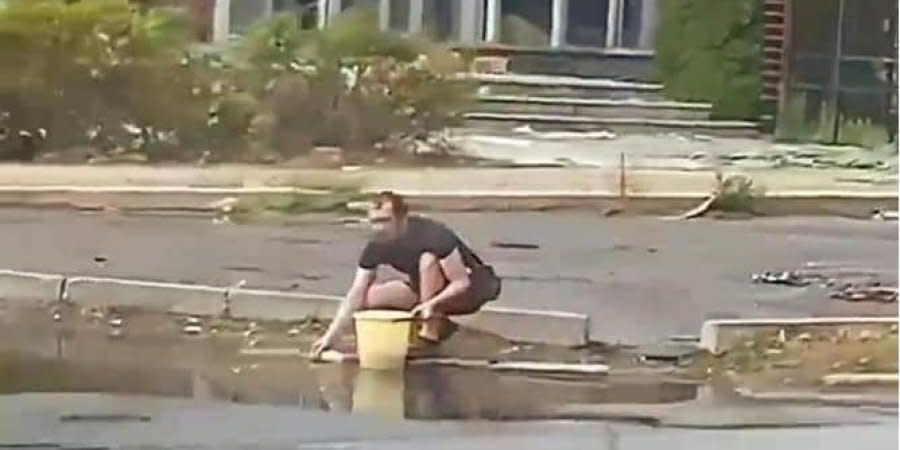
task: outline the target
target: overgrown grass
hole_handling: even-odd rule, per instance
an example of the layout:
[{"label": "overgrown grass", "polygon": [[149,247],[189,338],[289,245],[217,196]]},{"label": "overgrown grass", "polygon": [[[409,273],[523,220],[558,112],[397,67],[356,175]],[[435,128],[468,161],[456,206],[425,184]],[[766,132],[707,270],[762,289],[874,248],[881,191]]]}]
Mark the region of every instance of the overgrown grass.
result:
[{"label": "overgrown grass", "polygon": [[[783,110],[779,114],[778,125],[776,129],[776,138],[785,141],[813,141],[827,143],[834,143],[834,122],[837,113],[833,105],[823,102],[820,106],[818,116],[808,117],[806,113],[807,97],[803,94],[795,94],[788,99]],[[856,145],[868,148],[877,148],[889,142],[889,135],[886,127],[874,123],[867,119],[842,119],[838,125],[838,143]]]},{"label": "overgrown grass", "polygon": [[363,193],[358,189],[345,187],[333,189],[326,193],[318,194],[275,194],[258,197],[248,201],[242,201],[230,216],[233,221],[242,223],[278,220],[291,216],[297,216],[305,214],[330,213],[352,216],[361,215],[358,211],[348,208],[349,203],[367,200],[369,196]]}]

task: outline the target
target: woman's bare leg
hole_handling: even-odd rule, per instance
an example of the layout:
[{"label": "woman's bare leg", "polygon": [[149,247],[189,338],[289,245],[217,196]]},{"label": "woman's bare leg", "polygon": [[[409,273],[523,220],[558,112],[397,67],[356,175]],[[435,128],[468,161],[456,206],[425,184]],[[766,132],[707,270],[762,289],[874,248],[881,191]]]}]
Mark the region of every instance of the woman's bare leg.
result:
[{"label": "woman's bare leg", "polygon": [[[423,301],[430,299],[446,287],[448,282],[440,266],[440,262],[436,255],[429,253],[423,253],[420,258],[419,265],[420,287],[419,298]],[[421,337],[433,341],[439,341],[441,333],[441,327],[446,318],[440,316],[424,322],[420,334]]]},{"label": "woman's bare leg", "polygon": [[418,303],[418,295],[412,291],[408,285],[402,281],[398,280],[393,280],[382,283],[378,283],[371,286],[367,292],[363,307],[365,309],[377,309],[410,310]]}]

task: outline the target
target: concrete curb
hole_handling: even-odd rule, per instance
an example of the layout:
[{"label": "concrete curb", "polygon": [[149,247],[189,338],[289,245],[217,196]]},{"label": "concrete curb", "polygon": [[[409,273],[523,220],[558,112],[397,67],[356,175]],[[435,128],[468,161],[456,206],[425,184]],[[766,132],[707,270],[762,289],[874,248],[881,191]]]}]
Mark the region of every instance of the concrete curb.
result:
[{"label": "concrete curb", "polygon": [[125,306],[140,307],[163,312],[206,315],[220,314],[225,306],[226,288],[220,287],[171,283],[95,277],[72,277],[66,282],[65,298],[67,302],[78,304],[89,304],[93,306]]},{"label": "concrete curb", "polygon": [[[263,290],[235,289],[224,287],[97,277],[65,277],[61,275],[0,270],[0,299],[20,304],[43,304],[61,301],[99,306],[133,306],[169,313],[209,315],[220,314],[227,303],[233,317],[252,319],[292,321],[314,316],[324,319],[332,319],[342,297],[326,295]],[[460,323],[470,327],[516,340],[568,346],[584,345],[588,342],[589,320],[586,315],[562,312],[495,307],[488,307],[475,314],[458,318]]]},{"label": "concrete curb", "polygon": [[[216,187],[164,186],[9,186],[0,186],[0,207],[36,208],[113,209],[159,212],[178,211],[209,213],[217,211],[212,203],[226,196],[245,199],[275,195],[325,195],[327,190],[286,187]],[[618,192],[593,190],[589,191],[563,190],[504,190],[428,191],[385,186],[378,188],[364,188],[363,193],[372,193],[389,188],[407,196],[413,206],[421,209],[455,211],[489,210],[494,211],[527,211],[572,208],[622,208],[623,200]],[[793,191],[771,191],[757,201],[758,213],[766,215],[833,215],[870,218],[873,210],[897,210],[898,196],[894,191],[874,191],[797,190]],[[627,212],[635,214],[674,214],[694,206],[709,196],[708,192],[660,192],[630,192],[623,202]]]},{"label": "concrete curb", "polygon": [[897,399],[886,398],[881,394],[824,393],[816,392],[756,392],[746,388],[739,388],[734,391],[741,397],[756,401],[768,401],[778,403],[811,403],[832,406],[866,406],[895,407],[899,404]]},{"label": "concrete curb", "polygon": [[11,270],[0,270],[0,301],[19,306],[41,306],[57,302],[62,297],[64,288],[65,278],[61,275],[26,272]]},{"label": "concrete curb", "polygon": [[[491,332],[515,341],[535,341],[570,346],[584,345],[589,342],[590,321],[586,315],[566,312],[533,310],[487,306],[475,314],[453,318],[457,322],[467,327]],[[250,317],[262,320],[285,320],[289,318],[298,319],[310,316],[331,319],[342,298],[337,296],[264,290],[235,289],[229,296],[232,314],[238,317]]]},{"label": "concrete curb", "polygon": [[812,326],[865,326],[898,324],[898,317],[825,317],[821,318],[776,318],[754,319],[721,319],[705,321],[701,327],[699,347],[713,354],[719,354],[726,350],[736,334],[757,330]]},{"label": "concrete curb", "polygon": [[822,383],[828,386],[858,385],[877,384],[886,384],[897,385],[900,378],[897,373],[836,373],[825,375],[822,379]]}]

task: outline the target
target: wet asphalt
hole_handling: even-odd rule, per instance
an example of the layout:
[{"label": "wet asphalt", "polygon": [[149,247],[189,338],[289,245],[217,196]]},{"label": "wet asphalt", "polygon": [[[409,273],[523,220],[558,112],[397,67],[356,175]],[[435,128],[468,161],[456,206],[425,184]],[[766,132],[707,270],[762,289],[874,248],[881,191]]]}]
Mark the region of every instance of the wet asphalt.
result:
[{"label": "wet asphalt", "polygon": [[[581,312],[591,316],[592,339],[637,344],[654,341],[675,334],[697,334],[705,318],[866,314],[897,314],[897,305],[846,302],[829,299],[827,290],[819,287],[795,288],[751,283],[753,272],[798,268],[807,263],[828,263],[880,272],[887,282],[897,281],[897,223],[818,217],[765,218],[737,221],[707,220],[672,222],[654,218],[606,218],[590,212],[549,212],[543,213],[457,214],[434,215],[458,231],[504,278],[504,291],[496,305]],[[260,225],[214,224],[210,219],[77,214],[71,212],[3,210],[0,214],[0,268],[83,275],[96,275],[223,285],[246,279],[248,286],[340,295],[345,289],[367,235],[366,229],[318,221],[289,225]],[[495,241],[534,244],[536,249],[498,248],[490,244]]]},{"label": "wet asphalt", "polygon": [[[136,372],[110,358],[118,341],[80,347],[53,337],[39,341],[42,356],[12,372],[21,385],[12,391],[59,391],[61,381],[72,394],[0,394],[0,445],[34,445],[103,448],[461,448],[582,448],[589,449],[722,448],[897,448],[896,419],[886,416],[869,425],[783,429],[690,430],[592,422],[544,421],[519,422],[445,421],[454,418],[489,417],[501,403],[475,394],[473,404],[456,383],[461,379],[525,400],[539,388],[570,402],[594,396],[601,402],[615,401],[614,390],[595,383],[561,388],[558,381],[499,379],[481,374],[449,375],[456,382],[435,385],[435,374],[408,374],[401,391],[392,390],[393,383],[368,383],[357,374],[319,372],[315,384],[301,379],[308,370],[261,362],[255,380],[244,375],[253,362],[239,362],[245,382],[235,383],[235,367],[230,360],[198,372],[195,365],[171,368],[147,365]],[[851,304],[828,299],[825,290],[751,284],[751,272],[792,268],[808,262],[833,263],[881,271],[886,279],[897,276],[897,229],[895,224],[827,218],[796,218],[666,223],[654,218],[606,218],[586,213],[548,213],[544,214],[459,214],[439,216],[463,235],[507,280],[502,305],[571,310],[591,314],[595,338],[639,343],[677,333],[694,333],[706,317],[823,314],[897,314],[895,305]],[[12,269],[218,284],[247,279],[249,286],[333,293],[343,290],[366,231],[325,223],[299,226],[213,225],[210,220],[82,215],[63,212],[7,211],[0,212],[0,266]],[[140,418],[149,405],[148,421],[109,424],[89,420],[124,411]],[[657,402],[686,400],[695,396],[684,387],[661,389]],[[120,350],[134,361],[175,361],[124,347]],[[491,241],[536,244],[537,249],[492,248]],[[374,418],[357,410],[367,403],[361,392],[373,392]],[[417,421],[385,417],[392,404]],[[191,356],[190,347],[165,345],[166,351]],[[48,385],[35,387],[33,374],[43,374]],[[404,392],[400,402],[386,401],[395,392]],[[440,409],[450,397],[454,410]],[[197,355],[216,355],[204,346]],[[523,403],[512,403],[508,410],[521,410]],[[836,414],[854,418],[853,409]],[[109,392],[114,396],[73,392]],[[630,392],[649,392],[646,386]],[[13,348],[23,347],[6,338]]]}]

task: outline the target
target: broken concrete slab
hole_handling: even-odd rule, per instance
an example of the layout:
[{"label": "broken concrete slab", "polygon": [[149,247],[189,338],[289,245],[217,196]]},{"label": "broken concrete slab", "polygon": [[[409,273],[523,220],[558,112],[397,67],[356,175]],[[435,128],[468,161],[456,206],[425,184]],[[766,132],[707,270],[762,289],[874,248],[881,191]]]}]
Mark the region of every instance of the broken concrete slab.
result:
[{"label": "broken concrete slab", "polygon": [[454,317],[455,321],[465,326],[494,333],[514,341],[537,342],[567,346],[575,346],[584,345],[589,342],[589,333],[590,327],[588,315],[566,312],[529,310],[499,307],[487,307],[472,315]]},{"label": "broken concrete slab", "polygon": [[16,305],[44,305],[57,302],[61,298],[64,281],[63,275],[6,270],[0,270],[0,301]]},{"label": "broken concrete slab", "polygon": [[133,306],[155,311],[189,314],[212,315],[221,313],[224,306],[226,289],[221,287],[206,286],[109,278],[87,277],[74,277],[69,279],[66,285],[65,294],[68,301],[77,304],[113,306]]},{"label": "broken concrete slab", "polygon": [[779,391],[757,392],[747,388],[739,388],[734,391],[743,398],[761,402],[784,403],[806,403],[836,406],[857,406],[898,407],[898,401],[897,397],[887,397],[881,393],[871,394],[843,393],[826,393],[814,391]]}]

